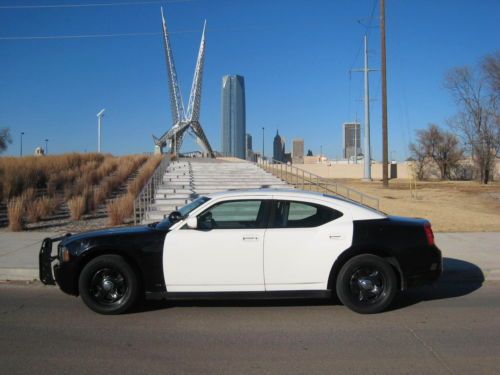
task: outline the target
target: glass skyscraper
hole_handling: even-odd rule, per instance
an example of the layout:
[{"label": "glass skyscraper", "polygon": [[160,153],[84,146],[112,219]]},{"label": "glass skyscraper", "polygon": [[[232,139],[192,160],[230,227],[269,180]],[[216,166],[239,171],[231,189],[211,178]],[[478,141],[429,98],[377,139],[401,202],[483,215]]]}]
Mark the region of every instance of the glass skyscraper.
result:
[{"label": "glass skyscraper", "polygon": [[243,159],[246,159],[246,146],[245,141],[246,127],[245,98],[244,77],[237,75],[227,75],[222,78],[222,111],[221,134],[221,151],[224,156],[232,156]]}]

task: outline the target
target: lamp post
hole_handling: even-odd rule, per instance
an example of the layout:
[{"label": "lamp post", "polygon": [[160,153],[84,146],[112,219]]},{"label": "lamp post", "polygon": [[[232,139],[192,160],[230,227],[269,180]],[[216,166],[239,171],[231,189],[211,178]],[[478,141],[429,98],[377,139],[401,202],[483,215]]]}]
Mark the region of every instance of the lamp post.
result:
[{"label": "lamp post", "polygon": [[101,120],[104,115],[105,109],[103,109],[97,114],[98,122],[98,148],[97,150],[99,154],[101,151]]},{"label": "lamp post", "polygon": [[43,140],[45,141],[45,155],[48,155],[48,144],[49,140],[47,139]]},{"label": "lamp post", "polygon": [[262,127],[262,160],[264,160],[264,134],[265,129],[266,128]]},{"label": "lamp post", "polygon": [[21,158],[23,154],[23,135],[26,133],[22,132],[20,134],[20,154]]}]

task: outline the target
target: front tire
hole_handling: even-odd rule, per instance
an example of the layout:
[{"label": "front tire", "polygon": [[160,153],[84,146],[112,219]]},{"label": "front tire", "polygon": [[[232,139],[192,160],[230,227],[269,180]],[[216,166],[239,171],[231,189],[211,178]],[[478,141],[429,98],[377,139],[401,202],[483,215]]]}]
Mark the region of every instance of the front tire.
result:
[{"label": "front tire", "polygon": [[121,256],[109,254],[97,257],[89,262],[83,269],[79,278],[79,292],[82,299],[87,306],[94,311],[101,314],[120,314],[130,310],[137,301],[139,297],[140,291],[139,281],[137,275],[129,264],[121,257]]},{"label": "front tire", "polygon": [[338,275],[336,286],[337,296],[343,304],[355,312],[363,314],[369,314],[378,313],[385,310],[392,302],[397,292],[397,279],[395,273],[390,264],[383,259],[377,256],[369,254],[364,254],[353,257],[343,265]]}]

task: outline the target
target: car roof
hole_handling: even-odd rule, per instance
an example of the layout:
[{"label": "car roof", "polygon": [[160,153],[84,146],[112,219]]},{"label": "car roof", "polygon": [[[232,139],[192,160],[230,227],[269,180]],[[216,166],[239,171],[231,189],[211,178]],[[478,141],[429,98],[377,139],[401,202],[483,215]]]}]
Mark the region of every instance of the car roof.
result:
[{"label": "car roof", "polygon": [[212,198],[229,197],[247,196],[252,195],[281,197],[279,196],[294,196],[298,198],[310,198],[331,199],[349,203],[358,203],[351,200],[337,196],[327,195],[317,192],[306,191],[297,189],[271,188],[260,188],[256,189],[233,189],[221,192],[213,193],[205,196]]}]

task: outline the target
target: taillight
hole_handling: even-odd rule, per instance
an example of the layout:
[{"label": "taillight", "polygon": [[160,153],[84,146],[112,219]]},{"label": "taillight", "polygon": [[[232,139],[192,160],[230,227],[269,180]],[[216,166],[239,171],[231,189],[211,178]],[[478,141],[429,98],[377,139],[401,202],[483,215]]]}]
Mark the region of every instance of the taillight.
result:
[{"label": "taillight", "polygon": [[428,244],[429,246],[433,246],[435,244],[434,240],[434,236],[430,223],[428,223],[424,225],[424,230]]}]

